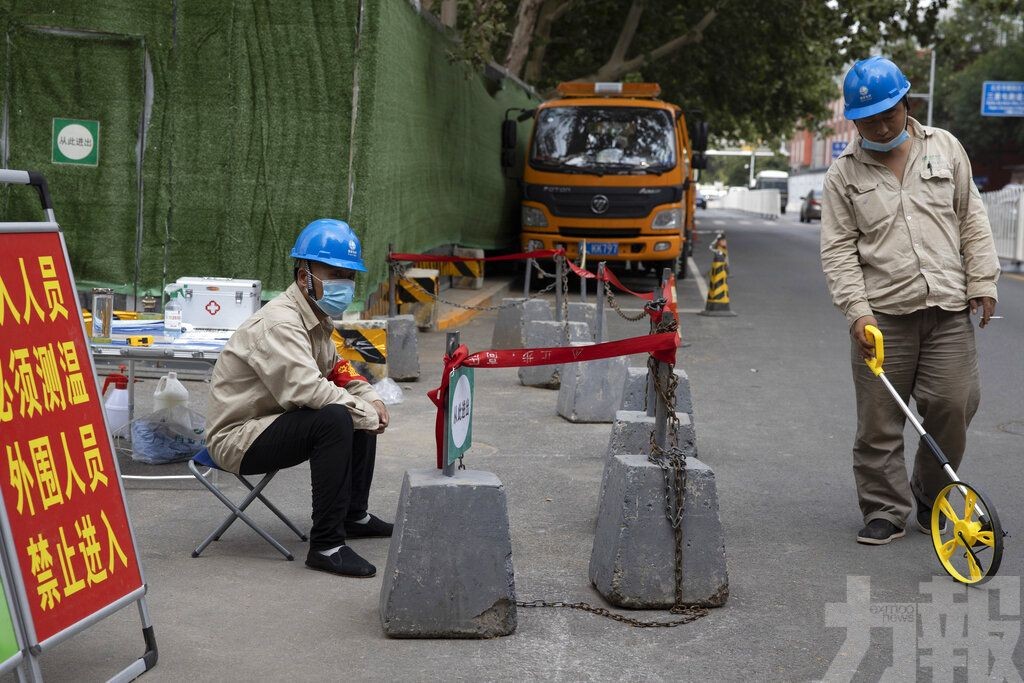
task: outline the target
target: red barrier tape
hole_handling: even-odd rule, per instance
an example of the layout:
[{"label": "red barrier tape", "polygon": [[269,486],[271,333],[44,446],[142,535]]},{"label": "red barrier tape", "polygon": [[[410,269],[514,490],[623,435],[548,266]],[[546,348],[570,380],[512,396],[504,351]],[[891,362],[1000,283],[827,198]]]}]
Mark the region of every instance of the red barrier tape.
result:
[{"label": "red barrier tape", "polygon": [[417,254],[397,253],[390,253],[387,258],[391,261],[424,262],[446,262],[503,261],[524,260],[532,258],[551,258],[558,254],[565,254],[564,249],[548,249],[528,252],[476,258],[450,255]]},{"label": "red barrier tape", "polygon": [[535,366],[588,361],[648,352],[658,360],[671,364],[675,363],[676,348],[679,344],[679,337],[673,331],[610,342],[572,347],[557,347],[505,350],[493,350],[470,353],[465,345],[460,345],[451,356],[445,355],[441,384],[437,389],[428,392],[428,397],[437,408],[435,424],[435,436],[437,452],[437,465],[439,469],[443,467],[444,415],[451,372],[461,366],[488,368],[501,368]]},{"label": "red barrier tape", "polygon": [[[611,270],[606,268],[604,272],[604,281],[611,284],[620,290],[647,301],[652,301],[654,297],[653,292],[649,293],[638,293],[624,286],[618,279]],[[579,277],[585,279],[598,279],[597,275],[577,265],[568,258],[566,261],[570,269],[574,273]]]}]

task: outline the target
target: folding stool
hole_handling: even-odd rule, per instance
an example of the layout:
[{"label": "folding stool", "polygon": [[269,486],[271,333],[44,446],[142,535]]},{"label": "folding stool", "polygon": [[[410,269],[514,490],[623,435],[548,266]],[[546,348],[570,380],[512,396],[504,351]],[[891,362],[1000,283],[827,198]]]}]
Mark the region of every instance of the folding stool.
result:
[{"label": "folding stool", "polygon": [[192,553],[193,558],[198,557],[211,542],[218,540],[236,519],[241,519],[266,541],[284,555],[287,560],[294,560],[293,554],[254,522],[244,511],[254,500],[258,499],[304,541],[308,540],[307,536],[298,529],[295,524],[265,497],[261,492],[280,470],[274,470],[263,473],[262,479],[254,486],[243,475],[232,473],[250,492],[237,506],[198,469],[202,467],[223,471],[212,459],[205,447],[188,462],[188,467],[196,479],[223,503],[231,512],[221,525],[200,544]]}]

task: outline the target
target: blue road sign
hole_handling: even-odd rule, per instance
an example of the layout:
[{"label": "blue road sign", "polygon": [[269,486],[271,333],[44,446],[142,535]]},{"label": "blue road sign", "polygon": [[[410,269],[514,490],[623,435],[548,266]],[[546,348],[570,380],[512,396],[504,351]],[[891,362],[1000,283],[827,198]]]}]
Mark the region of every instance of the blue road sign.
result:
[{"label": "blue road sign", "polygon": [[998,81],[985,81],[983,85],[981,104],[981,115],[999,117],[1024,117],[1024,82]]},{"label": "blue road sign", "polygon": [[843,140],[841,141],[833,141],[831,144],[831,158],[836,159],[840,156],[845,149],[848,144],[848,141]]}]

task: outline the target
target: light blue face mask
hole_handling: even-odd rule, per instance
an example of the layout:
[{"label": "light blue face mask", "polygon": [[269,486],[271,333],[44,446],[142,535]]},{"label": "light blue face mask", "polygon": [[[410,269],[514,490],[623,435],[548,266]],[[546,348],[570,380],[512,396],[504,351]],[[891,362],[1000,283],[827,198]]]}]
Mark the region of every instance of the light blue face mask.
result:
[{"label": "light blue face mask", "polygon": [[909,138],[907,127],[909,115],[908,113],[905,118],[905,124],[901,133],[891,140],[885,143],[874,142],[867,139],[862,135],[861,138],[861,146],[865,149],[880,152],[888,152],[899,146]]},{"label": "light blue face mask", "polygon": [[316,301],[317,306],[327,315],[332,318],[339,318],[353,301],[355,289],[355,282],[350,279],[339,279],[335,280],[320,280],[324,295]]}]

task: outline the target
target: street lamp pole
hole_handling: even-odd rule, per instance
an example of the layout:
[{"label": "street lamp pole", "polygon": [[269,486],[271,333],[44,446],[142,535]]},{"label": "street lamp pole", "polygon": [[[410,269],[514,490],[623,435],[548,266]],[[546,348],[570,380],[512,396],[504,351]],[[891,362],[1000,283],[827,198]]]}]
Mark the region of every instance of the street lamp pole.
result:
[{"label": "street lamp pole", "polygon": [[935,46],[933,45],[931,49],[930,74],[929,83],[928,105],[927,114],[927,125],[932,127],[934,95],[934,86],[936,66],[936,57]]}]

